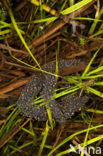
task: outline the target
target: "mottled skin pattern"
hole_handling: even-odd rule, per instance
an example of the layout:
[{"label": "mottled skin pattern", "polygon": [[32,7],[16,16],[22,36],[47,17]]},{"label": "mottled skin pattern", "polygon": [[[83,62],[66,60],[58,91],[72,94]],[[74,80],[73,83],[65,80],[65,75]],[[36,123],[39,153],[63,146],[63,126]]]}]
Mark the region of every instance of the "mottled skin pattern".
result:
[{"label": "mottled skin pattern", "polygon": [[[31,79],[24,88],[21,93],[19,98],[17,102],[17,106],[22,112],[24,114],[28,117],[34,118],[39,121],[44,121],[48,119],[47,110],[46,106],[49,106],[52,116],[57,122],[62,123],[66,121],[66,119],[71,118],[71,117],[74,113],[75,112],[79,111],[84,104],[88,101],[88,96],[84,95],[85,96],[78,97],[78,95],[66,96],[62,98],[60,103],[55,100],[56,99],[51,100],[52,95],[53,97],[55,87],[57,83],[57,80],[55,76],[48,74],[43,73],[41,72],[35,71],[34,74]],[[58,63],[58,67],[59,71],[64,68],[67,67],[84,65],[84,63],[79,60],[75,59],[69,59],[67,60],[60,60]],[[43,66],[42,69],[52,73],[56,73],[55,72],[56,67],[55,62],[50,62],[50,63]],[[42,94],[44,101],[47,105],[40,106],[35,104],[33,104],[33,100],[37,98],[39,96],[41,96]],[[66,103],[65,105],[63,104]]]}]

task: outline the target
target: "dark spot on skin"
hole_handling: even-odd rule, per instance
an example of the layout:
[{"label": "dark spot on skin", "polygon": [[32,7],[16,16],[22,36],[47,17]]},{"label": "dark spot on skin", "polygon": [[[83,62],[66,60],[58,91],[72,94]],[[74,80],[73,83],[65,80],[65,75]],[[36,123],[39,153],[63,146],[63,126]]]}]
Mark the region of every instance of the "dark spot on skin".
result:
[{"label": "dark spot on skin", "polygon": [[[57,83],[57,80],[55,76],[49,74],[45,74],[41,72],[38,72],[36,71],[29,82],[27,84],[22,91],[19,98],[17,102],[17,106],[22,112],[24,114],[28,117],[34,118],[39,121],[44,121],[48,119],[46,104],[41,106],[34,103],[33,104],[33,100],[37,98],[39,96],[43,96],[44,101],[49,107],[51,111],[52,116],[56,121],[60,123],[64,123],[67,119],[74,115],[75,112],[79,111],[88,100],[90,98],[86,95],[82,95],[80,98],[77,94],[71,96],[67,95],[66,96],[61,98],[61,105],[57,100],[53,99],[51,100],[52,95],[53,97],[55,87]],[[58,63],[58,67],[59,71],[64,68],[67,67],[84,65],[84,63],[79,60],[75,59],[69,59],[67,60],[63,59],[65,60],[60,60]],[[55,72],[56,67],[55,62],[51,62],[48,64],[44,65],[42,69],[48,71],[52,73],[56,73]],[[63,104],[64,102],[64,106]]]}]

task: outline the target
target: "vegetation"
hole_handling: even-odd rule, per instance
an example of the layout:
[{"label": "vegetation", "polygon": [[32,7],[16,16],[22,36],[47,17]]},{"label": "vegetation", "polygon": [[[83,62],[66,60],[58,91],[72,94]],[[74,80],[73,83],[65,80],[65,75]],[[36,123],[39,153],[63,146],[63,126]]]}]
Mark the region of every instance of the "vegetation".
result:
[{"label": "vegetation", "polygon": [[[83,156],[86,152],[92,154],[84,148],[93,146],[95,156],[97,153],[97,147],[99,147],[99,153],[101,156],[103,147],[102,142],[103,137],[102,133],[103,121],[103,54],[103,26],[102,22],[103,6],[103,1],[87,0],[78,1],[74,0],[63,0],[59,1],[55,0],[45,0],[15,1],[5,0],[0,2],[0,47],[1,51],[0,56],[1,81],[0,96],[0,141],[1,155],[36,155],[40,156],[44,155],[51,156],[51,155],[60,156],[68,154],[72,152],[73,155],[80,150],[80,155]],[[27,83],[29,79],[28,77],[32,75],[35,69],[48,73],[42,69],[42,65],[56,59],[57,68],[56,66],[56,75],[58,78],[58,58],[79,58],[88,64],[82,74],[77,73],[74,75],[66,75],[65,78],[68,82],[73,84],[73,86],[65,88],[60,88],[58,93],[56,91],[55,98],[57,99],[62,97],[63,95],[72,94],[79,92],[79,97],[85,92],[91,97],[87,105],[82,108],[81,112],[77,113],[70,119],[68,119],[64,125],[60,125],[52,118],[50,109],[47,110],[48,115],[48,119],[46,122],[40,121],[39,122],[21,115],[15,104],[23,86]],[[35,104],[43,104],[44,100],[40,97],[35,100]],[[53,73],[47,72],[51,74]]]}]

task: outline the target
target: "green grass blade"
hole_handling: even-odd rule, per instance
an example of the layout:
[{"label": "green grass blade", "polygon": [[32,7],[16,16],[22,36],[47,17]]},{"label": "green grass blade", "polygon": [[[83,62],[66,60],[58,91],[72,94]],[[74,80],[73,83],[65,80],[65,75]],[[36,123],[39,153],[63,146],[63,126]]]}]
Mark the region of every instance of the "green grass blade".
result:
[{"label": "green grass blade", "polygon": [[103,8],[102,6],[101,10],[100,10],[98,15],[96,19],[94,20],[93,24],[92,24],[88,34],[89,35],[93,34],[93,33],[95,29],[97,24],[98,24],[98,20],[99,20],[103,13]]},{"label": "green grass blade", "polygon": [[99,67],[94,70],[93,70],[86,75],[88,76],[92,74],[94,74],[98,72],[103,71],[103,66]]},{"label": "green grass blade", "polygon": [[[70,140],[75,136],[83,133],[88,131],[89,129],[89,131],[94,130],[98,128],[103,127],[103,123],[102,125],[97,126],[83,130],[73,134],[65,139],[51,151],[47,156],[50,156],[59,148]],[[69,152],[69,151],[68,150],[68,152]],[[58,156],[59,156],[59,155],[58,154]]]},{"label": "green grass blade", "polygon": [[44,133],[43,131],[44,138],[43,136],[42,142],[40,146],[39,153],[38,151],[38,156],[41,156],[43,149],[45,145],[45,144],[48,134],[50,128],[48,124],[48,121],[46,121],[46,127]]},{"label": "green grass blade", "polygon": [[89,112],[101,114],[103,114],[103,111],[99,110],[92,109],[88,109],[85,111]]},{"label": "green grass blade", "polygon": [[103,45],[95,52],[95,53],[87,66],[81,77],[82,78],[86,75],[90,68],[92,63],[100,50],[101,49]]},{"label": "green grass blade", "polygon": [[19,30],[14,17],[13,14],[12,10],[11,9],[10,7],[8,10],[8,11],[12,22],[14,27],[17,32],[17,33],[19,36],[22,42],[29,53],[30,55],[33,59],[40,69],[41,69],[41,68],[38,62],[33,55],[29,48],[22,35]]},{"label": "green grass blade", "polygon": [[91,92],[96,95],[102,98],[103,98],[103,93],[95,89],[88,86],[87,87],[87,91]]},{"label": "green grass blade", "polygon": [[[99,135],[99,136],[89,140],[89,141],[87,141],[86,146],[92,144],[100,140],[103,139],[103,135]],[[56,156],[61,156],[66,154],[68,154],[74,151],[70,148],[56,155]],[[79,148],[77,146],[74,146],[74,148],[76,150]],[[83,143],[80,144],[81,147],[83,146]],[[101,154],[100,152],[99,154]],[[100,151],[101,152],[101,151]]]},{"label": "green grass blade", "polygon": [[6,121],[3,125],[0,130],[0,140],[8,133],[11,128],[12,130],[12,126],[15,125],[13,123],[16,117],[16,116],[21,112],[17,110],[19,109],[15,108],[8,117]]},{"label": "green grass blade", "polygon": [[[82,0],[82,1],[77,3],[70,7],[60,12],[61,14],[66,15],[71,13],[79,9],[84,6],[93,1],[94,0]],[[47,20],[49,20],[49,23],[54,21],[59,17],[51,17]],[[35,2],[37,0],[31,0],[31,3],[35,5],[36,5]]]},{"label": "green grass blade", "polygon": [[63,15],[66,15],[79,9],[91,2],[94,0],[83,0],[70,7],[61,12]]}]

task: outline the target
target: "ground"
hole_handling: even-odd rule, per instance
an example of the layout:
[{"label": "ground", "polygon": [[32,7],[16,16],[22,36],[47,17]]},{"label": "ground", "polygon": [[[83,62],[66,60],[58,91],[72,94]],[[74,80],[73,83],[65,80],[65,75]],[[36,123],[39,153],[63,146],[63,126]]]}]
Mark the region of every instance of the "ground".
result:
[{"label": "ground", "polygon": [[[65,155],[69,155],[71,144],[74,147],[78,145],[88,145],[88,147],[93,146],[95,149],[93,156],[98,154],[96,150],[98,146],[102,151],[103,149],[102,141],[103,113],[103,50],[102,46],[103,42],[102,23],[98,20],[102,20],[102,10],[103,2],[101,1],[90,0],[85,4],[81,1],[76,1],[74,5],[79,3],[77,11],[74,6],[74,8],[70,10],[64,10],[70,7],[69,1],[53,1],[55,0],[43,1],[43,5],[37,6],[38,1],[27,1],[13,0],[8,3],[5,0],[0,2],[0,42],[0,94],[0,141],[1,155],[30,155],[45,155],[58,155],[56,156]],[[60,74],[66,75],[69,83],[80,87],[77,92],[78,97],[86,93],[89,97],[88,101],[80,111],[75,113],[72,118],[67,120],[64,124],[60,124],[53,119],[52,121],[50,117],[48,121],[38,121],[34,119],[23,116],[17,108],[16,102],[18,99],[24,86],[29,82],[31,77],[34,73],[34,67],[41,68],[45,65],[53,61],[57,62],[62,59],[75,59],[83,61],[85,65],[80,67],[80,71],[79,73],[75,67],[68,70],[65,67]],[[84,77],[80,76],[85,70]],[[61,93],[59,98],[57,97],[58,101],[60,101]],[[73,156],[78,154],[72,153]],[[103,154],[101,150],[100,156]],[[66,92],[63,89],[63,94]],[[74,74],[72,76],[70,71]],[[88,150],[87,152],[92,155]],[[51,7],[47,7],[48,4]],[[55,9],[55,11],[49,8]],[[40,20],[44,18],[44,21]],[[70,80],[70,74],[72,79]],[[74,75],[76,79],[73,79]],[[63,84],[59,85],[63,87]]]}]

